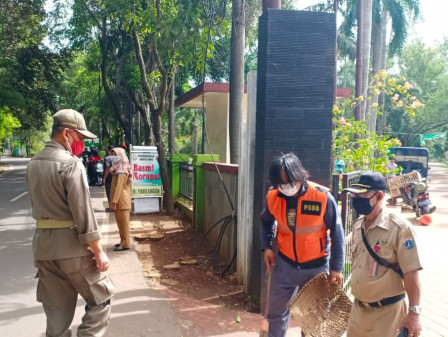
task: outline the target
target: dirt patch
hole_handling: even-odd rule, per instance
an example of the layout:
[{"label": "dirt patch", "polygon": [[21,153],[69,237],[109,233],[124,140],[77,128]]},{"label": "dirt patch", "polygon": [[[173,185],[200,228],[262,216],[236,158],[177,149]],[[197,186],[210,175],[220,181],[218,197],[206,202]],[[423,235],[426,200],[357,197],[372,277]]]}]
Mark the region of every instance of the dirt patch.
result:
[{"label": "dirt patch", "polygon": [[[241,285],[239,285],[235,274],[222,275],[222,271],[227,267],[224,261],[219,261],[210,243],[204,238],[204,234],[196,232],[189,221],[179,216],[170,217],[164,214],[133,214],[131,218],[131,234],[134,238],[135,245],[143,270],[146,281],[149,285],[162,285],[173,291],[196,300],[206,301],[211,304],[225,307],[240,312],[258,312],[253,299],[245,294]],[[155,240],[137,237],[155,233],[164,234],[164,238]]]}]

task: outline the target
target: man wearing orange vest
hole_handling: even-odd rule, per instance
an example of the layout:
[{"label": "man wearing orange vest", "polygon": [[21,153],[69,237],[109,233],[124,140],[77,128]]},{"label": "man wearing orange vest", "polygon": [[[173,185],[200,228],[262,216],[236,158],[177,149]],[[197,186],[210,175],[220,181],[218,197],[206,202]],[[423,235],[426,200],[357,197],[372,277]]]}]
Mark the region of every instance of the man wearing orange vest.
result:
[{"label": "man wearing orange vest", "polygon": [[[336,203],[328,189],[315,183],[308,181],[309,174],[302,165],[296,154],[288,153],[277,158],[270,164],[269,177],[273,187],[267,194],[265,207],[261,215],[262,227],[262,246],[264,253],[264,259],[268,273],[272,273],[268,308],[269,337],[284,337],[288,328],[290,315],[288,305],[295,296],[300,288],[316,275],[323,271],[329,272],[331,281],[342,285],[342,272],[344,260],[344,233],[341,220]],[[278,252],[274,254],[273,241],[276,233]],[[274,229],[277,221],[277,230]]]}]

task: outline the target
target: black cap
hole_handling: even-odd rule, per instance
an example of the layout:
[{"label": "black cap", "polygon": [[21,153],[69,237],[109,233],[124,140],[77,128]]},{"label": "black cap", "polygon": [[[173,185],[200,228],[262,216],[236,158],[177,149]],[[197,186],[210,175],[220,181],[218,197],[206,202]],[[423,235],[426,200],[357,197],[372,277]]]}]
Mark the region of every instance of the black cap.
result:
[{"label": "black cap", "polygon": [[383,191],[387,190],[387,184],[386,180],[383,175],[378,172],[374,171],[365,171],[361,173],[359,181],[356,183],[351,184],[350,188],[345,188],[342,192],[363,193],[373,191]]}]

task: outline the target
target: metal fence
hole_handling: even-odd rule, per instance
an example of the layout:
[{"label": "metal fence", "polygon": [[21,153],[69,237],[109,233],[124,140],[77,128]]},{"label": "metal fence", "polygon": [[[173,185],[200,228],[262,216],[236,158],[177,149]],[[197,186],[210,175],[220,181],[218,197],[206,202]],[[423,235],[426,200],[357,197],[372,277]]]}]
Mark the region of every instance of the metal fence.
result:
[{"label": "metal fence", "polygon": [[193,201],[194,191],[193,165],[186,162],[182,162],[184,163],[180,163],[179,169],[180,171],[180,187],[179,194],[184,198],[190,201]]},{"label": "metal fence", "polygon": [[343,287],[346,292],[349,292],[350,288],[351,272],[352,271],[351,264],[351,242],[353,225],[357,217],[353,208],[350,193],[339,193],[343,189],[348,187],[359,180],[360,171],[356,171],[339,175],[339,174],[333,175],[332,188],[332,193],[340,208],[341,215],[345,233],[345,261],[343,273],[344,278],[343,281]]}]

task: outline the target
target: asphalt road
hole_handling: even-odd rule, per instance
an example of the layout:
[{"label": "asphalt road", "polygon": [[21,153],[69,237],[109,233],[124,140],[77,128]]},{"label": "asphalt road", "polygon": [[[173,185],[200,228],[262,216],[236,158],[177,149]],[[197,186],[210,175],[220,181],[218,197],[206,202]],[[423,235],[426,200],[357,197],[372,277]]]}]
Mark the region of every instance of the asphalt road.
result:
[{"label": "asphalt road", "polygon": [[[32,245],[35,223],[31,215],[31,207],[25,177],[25,172],[28,159],[2,157],[0,165],[0,337],[45,337],[46,319],[41,304],[36,301],[37,280],[35,279],[36,269],[33,264]],[[111,320],[105,337],[125,336],[181,337],[180,324],[172,310],[170,300],[155,289],[149,288],[145,282],[135,249],[118,253],[112,251],[113,243],[119,242],[118,232],[113,213],[104,212],[106,196],[102,187],[92,187],[91,192],[92,202],[97,220],[101,228],[103,248],[109,256],[111,266],[109,273],[118,291],[113,300]],[[79,296],[76,311],[72,326],[72,334],[74,337],[84,312],[85,301]],[[5,163],[9,163],[9,170],[1,172]]]},{"label": "asphalt road", "polygon": [[35,278],[36,270],[33,264],[33,260],[31,244],[34,231],[34,221],[31,216],[31,207],[25,179],[25,170],[29,159],[13,158],[2,157],[2,162],[9,162],[11,169],[0,175],[0,301],[0,336],[38,336],[35,331],[45,331],[45,320],[42,320],[42,307],[35,299],[35,291],[37,282]]}]

